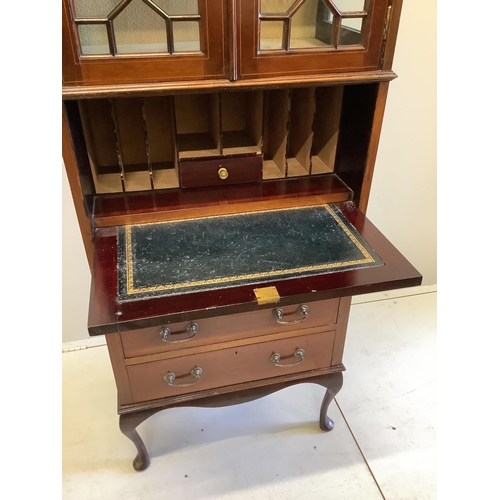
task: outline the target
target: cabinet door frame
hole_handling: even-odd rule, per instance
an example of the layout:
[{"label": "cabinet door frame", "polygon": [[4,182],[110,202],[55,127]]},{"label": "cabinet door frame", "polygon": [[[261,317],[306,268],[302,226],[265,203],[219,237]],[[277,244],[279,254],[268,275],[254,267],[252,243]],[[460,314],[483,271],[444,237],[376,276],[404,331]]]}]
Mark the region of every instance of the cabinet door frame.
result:
[{"label": "cabinet door frame", "polygon": [[238,78],[245,79],[264,77],[280,77],[286,75],[290,77],[305,75],[357,71],[368,71],[380,69],[386,26],[386,18],[391,0],[372,0],[370,8],[370,18],[365,37],[366,43],[364,47],[351,46],[334,49],[297,49],[286,52],[277,51],[259,52],[259,0],[237,0],[237,32],[239,65],[238,66]]},{"label": "cabinet door frame", "polygon": [[62,10],[63,22],[62,44],[63,48],[63,85],[77,85],[128,84],[148,82],[194,80],[228,78],[228,58],[226,40],[226,2],[222,0],[199,0],[200,13],[202,17],[200,23],[200,42],[203,54],[146,55],[127,55],[119,56],[103,55],[91,56],[82,54],[77,27],[72,19],[71,0],[63,0]]}]

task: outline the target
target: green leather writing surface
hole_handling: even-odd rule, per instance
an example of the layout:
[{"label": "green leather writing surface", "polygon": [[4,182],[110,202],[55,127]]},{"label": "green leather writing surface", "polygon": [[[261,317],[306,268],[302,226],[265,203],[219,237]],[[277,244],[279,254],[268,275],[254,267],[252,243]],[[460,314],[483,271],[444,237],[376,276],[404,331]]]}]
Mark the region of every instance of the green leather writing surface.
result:
[{"label": "green leather writing surface", "polygon": [[160,223],[123,226],[119,228],[118,255],[118,301],[126,301],[268,282],[305,276],[343,271],[350,269],[384,265],[381,260],[335,206],[326,204],[322,205],[231,215],[217,216]]}]

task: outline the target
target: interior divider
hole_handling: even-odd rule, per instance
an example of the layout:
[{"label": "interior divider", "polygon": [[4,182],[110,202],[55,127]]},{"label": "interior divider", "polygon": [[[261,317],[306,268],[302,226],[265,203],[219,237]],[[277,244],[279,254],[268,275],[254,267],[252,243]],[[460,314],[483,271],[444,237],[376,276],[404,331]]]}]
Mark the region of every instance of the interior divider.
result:
[{"label": "interior divider", "polygon": [[289,89],[265,90],[264,97],[265,104],[264,108],[263,167],[263,180],[285,178],[287,171],[287,161],[286,156],[288,133],[290,114],[290,93]]},{"label": "interior divider", "polygon": [[263,96],[263,91],[255,91],[243,92],[226,92],[221,95],[221,109],[222,151],[224,155],[262,153]]},{"label": "interior divider", "polygon": [[214,93],[212,94],[200,94],[178,95],[174,96],[175,120],[179,156],[179,160],[186,158],[194,158],[212,156],[217,156],[221,154],[221,136],[220,93]]},{"label": "interior divider", "polygon": [[147,161],[148,172],[150,180],[151,188],[155,189],[153,176],[152,165],[150,144],[150,140],[148,130],[146,112],[145,104],[145,100],[141,98],[141,109],[143,129],[144,138]]},{"label": "interior divider", "polygon": [[82,100],[78,103],[96,194],[179,188],[179,163],[185,159],[233,155],[263,154],[262,180],[291,178],[311,175],[332,174],[335,168],[343,102],[345,91],[343,86],[289,88],[180,95]]},{"label": "interior divider", "polygon": [[111,107],[111,117],[113,125],[113,131],[115,148],[119,167],[120,182],[122,191],[125,191],[124,174],[124,168],[122,156],[121,145],[118,123],[118,119],[117,117],[115,103],[113,99],[109,100]]},{"label": "interior divider", "polygon": [[222,101],[221,93],[214,93],[210,95],[210,104],[211,110],[210,117],[212,121],[211,124],[210,129],[212,137],[213,137],[217,147],[217,155],[221,155],[223,151],[222,119],[222,108],[221,99]]},{"label": "interior divider", "polygon": [[112,99],[113,116],[117,140],[117,145],[118,157],[121,168],[124,187],[124,191],[144,191],[152,189],[148,163],[144,133],[144,126],[142,108],[142,99],[138,98],[129,98],[125,99]]},{"label": "interior divider", "polygon": [[121,192],[123,189],[121,178],[121,169],[118,158],[118,154],[116,146],[115,128],[112,116],[112,107],[111,100],[103,99],[98,99],[94,100],[83,100],[79,101],[79,107],[92,175],[97,194],[106,193]]},{"label": "interior divider", "polygon": [[171,96],[162,96],[158,97],[149,97],[144,99],[143,103],[144,117],[144,121],[147,133],[147,149],[149,149],[149,159],[151,162],[151,167],[152,183],[153,189],[165,189],[179,187],[178,174],[178,165],[173,100]]},{"label": "interior divider", "polygon": [[311,151],[311,174],[315,175],[329,173],[333,173],[337,147],[343,94],[343,86],[333,86],[329,87],[318,87],[315,92],[316,110],[313,125],[313,137]]},{"label": "interior divider", "polygon": [[315,90],[313,86],[306,88],[297,88],[292,90],[290,102],[290,126],[287,151],[287,177],[308,176],[311,172],[311,151],[313,136],[313,123],[315,111]]}]

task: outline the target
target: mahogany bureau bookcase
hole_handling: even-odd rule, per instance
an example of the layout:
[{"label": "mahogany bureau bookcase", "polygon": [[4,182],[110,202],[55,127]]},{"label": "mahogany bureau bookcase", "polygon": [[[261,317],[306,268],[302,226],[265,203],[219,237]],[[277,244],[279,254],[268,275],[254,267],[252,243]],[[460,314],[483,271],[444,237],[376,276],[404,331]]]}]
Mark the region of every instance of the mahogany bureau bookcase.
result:
[{"label": "mahogany bureau bookcase", "polygon": [[139,471],[149,466],[149,455],[135,428],[155,412],[178,406],[223,406],[249,401],[297,383],[317,383],[327,388],[318,419],[321,430],[330,431],[334,425],[327,415],[328,406],[342,385],[342,357],[352,295],[418,285],[422,277],[365,216],[389,83],[396,75],[391,70],[402,0],[63,0],[63,76],[62,109],[63,156],[92,277],[88,325],[89,335],[105,335],[116,382],[121,431],[134,442],[138,452],[132,466]]}]

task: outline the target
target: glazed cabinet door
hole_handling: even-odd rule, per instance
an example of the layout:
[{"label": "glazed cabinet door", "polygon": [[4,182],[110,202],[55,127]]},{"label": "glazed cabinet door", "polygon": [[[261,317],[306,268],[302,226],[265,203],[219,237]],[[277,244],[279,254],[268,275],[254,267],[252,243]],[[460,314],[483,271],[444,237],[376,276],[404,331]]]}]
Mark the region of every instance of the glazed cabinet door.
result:
[{"label": "glazed cabinet door", "polygon": [[391,0],[237,0],[237,19],[240,63],[239,68],[239,77],[244,78],[295,76],[353,71],[366,71],[380,69],[384,38],[386,38],[386,24],[390,11]]},{"label": "glazed cabinet door", "polygon": [[222,0],[63,0],[63,85],[124,84],[146,82],[210,79],[227,77],[225,33],[225,13],[226,3]]}]

